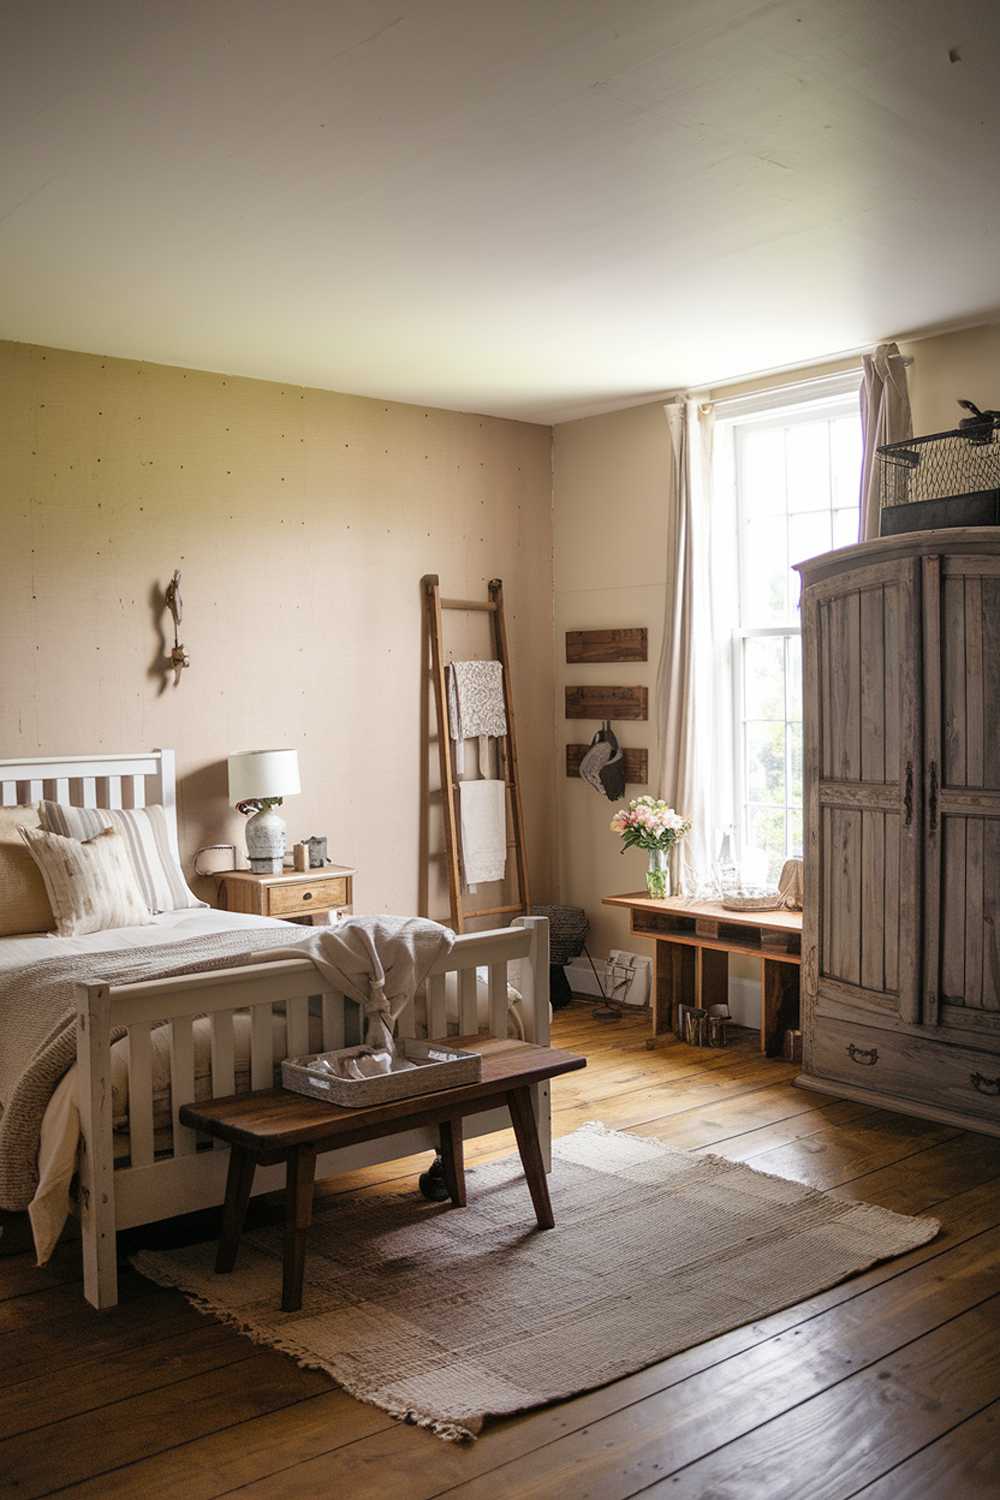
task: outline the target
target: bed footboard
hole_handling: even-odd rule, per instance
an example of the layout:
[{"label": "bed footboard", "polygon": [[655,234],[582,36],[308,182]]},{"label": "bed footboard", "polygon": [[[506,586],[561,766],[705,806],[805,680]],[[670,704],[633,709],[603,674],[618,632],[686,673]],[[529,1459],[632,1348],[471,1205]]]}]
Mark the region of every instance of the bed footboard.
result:
[{"label": "bed footboard", "polygon": [[[275,1066],[284,1058],[309,1051],[310,999],[321,997],[323,1048],[341,1048],[359,1025],[358,1007],[344,995],[324,989],[317,970],[307,959],[291,959],[129,985],[81,987],[78,1000],[77,1037],[81,1139],[79,1178],[85,1297],[97,1308],[110,1308],[117,1300],[116,1231],[223,1203],[228,1148],[205,1148],[179,1120],[180,1107],[195,1100],[194,1020],[205,1015],[210,1024],[212,1097],[237,1093],[233,1019],[238,1011],[250,1013],[250,1088],[272,1088]],[[523,917],[509,928],[459,936],[450,954],[432,970],[427,983],[428,1033],[446,1036],[445,975],[454,970],[458,975],[460,1028],[465,1035],[479,1031],[475,969],[488,967],[490,1000],[488,1036],[507,1036],[507,976],[525,998],[527,1039],[543,1046],[549,1043],[548,924],[545,918]],[[317,1176],[327,1176],[436,1147],[436,1132],[417,1130],[325,1154],[317,1164]],[[129,1053],[129,1155],[127,1164],[115,1164],[111,1048],[116,1029],[127,1032]],[[170,1090],[172,1127],[169,1151],[155,1149],[152,1030],[162,1024],[170,1027]],[[550,1167],[551,1129],[548,1083],[535,1087],[534,1102],[546,1170]],[[466,1121],[469,1137],[510,1126],[506,1110],[492,1110]],[[284,1168],[259,1169],[254,1184],[255,1195],[284,1185]],[[284,1008],[286,1045],[283,1052],[274,1046],[273,1007]],[[412,1005],[398,1018],[399,1035],[416,1034]]]}]

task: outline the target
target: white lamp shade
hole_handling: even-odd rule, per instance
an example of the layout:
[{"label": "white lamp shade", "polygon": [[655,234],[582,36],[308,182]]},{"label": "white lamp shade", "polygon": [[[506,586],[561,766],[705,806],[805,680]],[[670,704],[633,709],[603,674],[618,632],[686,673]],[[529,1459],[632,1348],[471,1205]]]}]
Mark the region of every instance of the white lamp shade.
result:
[{"label": "white lamp shade", "polygon": [[228,759],[229,800],[233,804],[256,799],[277,798],[298,794],[301,790],[297,752],[294,748],[244,752],[232,755]]}]

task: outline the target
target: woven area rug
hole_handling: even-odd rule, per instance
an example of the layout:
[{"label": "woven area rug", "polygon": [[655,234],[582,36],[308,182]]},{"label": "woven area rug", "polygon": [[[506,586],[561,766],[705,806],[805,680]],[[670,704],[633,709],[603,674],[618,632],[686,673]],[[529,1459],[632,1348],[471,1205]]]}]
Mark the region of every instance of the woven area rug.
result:
[{"label": "woven area rug", "polygon": [[214,1243],[136,1256],[135,1268],[160,1283],[181,1287],[200,1307],[307,1365],[325,1370],[353,1395],[450,1439],[473,1437],[488,1415],[510,1414],[593,1388],[824,1290],[873,1264],[913,1249],[937,1235],[939,1222],[840,1199],[714,1156],[679,1151],[592,1123],[555,1143],[551,1189],[557,1227],[540,1234],[516,1157],[479,1167],[468,1173],[468,1209],[427,1203],[411,1190],[392,1196],[342,1195],[325,1207],[310,1230],[303,1307],[297,1314],[280,1312],[281,1226],[245,1234],[234,1274],[213,1275]]}]

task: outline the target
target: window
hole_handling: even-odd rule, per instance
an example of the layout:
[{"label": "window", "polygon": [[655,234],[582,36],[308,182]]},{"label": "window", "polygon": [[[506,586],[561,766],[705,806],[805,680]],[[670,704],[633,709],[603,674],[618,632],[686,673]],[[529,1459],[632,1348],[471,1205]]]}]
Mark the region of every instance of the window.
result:
[{"label": "window", "polygon": [[803,805],[802,670],[797,562],[857,540],[861,437],[856,393],[850,392],[776,411],[757,411],[727,419],[720,411],[720,427],[729,429],[721,446],[731,474],[732,511],[737,540],[736,579],[738,602],[732,656],[734,683],[734,782],[738,848],[745,877],[774,883],[786,858],[803,854]]}]

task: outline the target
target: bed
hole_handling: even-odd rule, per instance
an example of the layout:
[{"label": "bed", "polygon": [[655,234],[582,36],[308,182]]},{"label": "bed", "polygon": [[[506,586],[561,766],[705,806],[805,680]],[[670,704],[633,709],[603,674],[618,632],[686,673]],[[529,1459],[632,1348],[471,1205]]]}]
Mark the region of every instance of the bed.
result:
[{"label": "bed", "polygon": [[[214,1097],[270,1086],[281,1057],[341,1046],[359,1034],[358,1008],[344,996],[324,989],[317,969],[304,958],[265,963],[239,960],[234,966],[127,983],[76,983],[75,1053],[45,1104],[39,1187],[76,1158],[86,1300],[98,1308],[112,1307],[117,1299],[116,1231],[222,1203],[229,1152],[201,1141],[177,1119],[181,1106],[208,1092]],[[519,993],[518,1024],[526,1039],[545,1046],[549,1041],[548,928],[544,918],[522,917],[508,928],[458,936],[451,952],[431,971],[424,995],[398,1019],[399,1034],[446,1036],[450,1008],[462,1033],[507,1037],[509,984]],[[173,751],[156,750],[130,755],[0,761],[0,805],[8,807],[49,799],[71,806],[114,809],[163,805],[173,849],[177,853]],[[97,954],[141,956],[142,948],[260,926],[262,948],[287,924],[204,909],[165,914],[149,926],[73,938],[30,936],[0,938],[0,968],[28,973],[57,950],[87,971]],[[317,1162],[317,1176],[327,1176],[436,1147],[435,1133],[427,1128],[328,1153]],[[536,1087],[534,1102],[547,1170],[551,1132],[548,1084]],[[466,1138],[509,1127],[506,1110],[489,1110],[466,1121]],[[253,1184],[257,1194],[283,1186],[283,1167],[260,1168]]]}]

